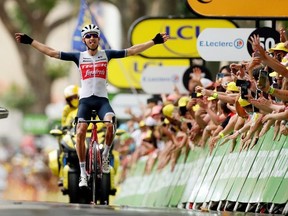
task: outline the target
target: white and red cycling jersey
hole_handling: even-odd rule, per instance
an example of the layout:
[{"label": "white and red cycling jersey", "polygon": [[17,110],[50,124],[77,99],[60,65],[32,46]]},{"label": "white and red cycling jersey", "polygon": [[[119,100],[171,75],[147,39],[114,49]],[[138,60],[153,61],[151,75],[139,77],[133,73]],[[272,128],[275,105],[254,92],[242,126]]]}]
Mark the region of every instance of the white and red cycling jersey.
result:
[{"label": "white and red cycling jersey", "polygon": [[116,58],[121,58],[126,57],[126,50],[99,50],[96,55],[92,56],[87,51],[81,52],[60,52],[60,59],[68,61],[74,61],[79,69],[81,80],[81,89],[79,93],[80,99],[89,97],[93,95],[100,97],[108,98],[108,93],[106,88],[107,84],[108,70],[107,72],[108,63],[111,59]]}]

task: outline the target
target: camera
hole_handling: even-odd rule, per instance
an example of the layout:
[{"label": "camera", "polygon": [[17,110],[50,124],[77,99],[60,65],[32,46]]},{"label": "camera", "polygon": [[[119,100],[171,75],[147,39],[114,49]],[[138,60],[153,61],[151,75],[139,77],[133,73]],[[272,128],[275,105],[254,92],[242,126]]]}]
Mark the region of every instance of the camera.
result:
[{"label": "camera", "polygon": [[237,79],[236,82],[236,86],[240,87],[241,89],[241,98],[243,99],[247,99],[245,100],[249,99],[245,96],[248,95],[248,89],[249,89],[251,84],[250,81],[245,80],[241,80]]}]

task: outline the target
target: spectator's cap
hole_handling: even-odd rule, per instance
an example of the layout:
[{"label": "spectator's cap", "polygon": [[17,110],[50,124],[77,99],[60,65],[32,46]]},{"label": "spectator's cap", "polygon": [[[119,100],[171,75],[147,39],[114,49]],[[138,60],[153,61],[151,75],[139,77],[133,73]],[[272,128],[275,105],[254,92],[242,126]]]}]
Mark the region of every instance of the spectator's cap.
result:
[{"label": "spectator's cap", "polygon": [[211,101],[217,99],[215,97],[211,96],[206,99],[209,101]]},{"label": "spectator's cap", "polygon": [[168,95],[166,99],[169,101],[174,102],[178,99],[178,95],[174,93],[172,93]]},{"label": "spectator's cap", "polygon": [[164,116],[169,117],[171,118],[173,114],[175,107],[173,104],[168,104],[164,106],[162,110]]},{"label": "spectator's cap", "polygon": [[279,43],[274,46],[274,47],[269,49],[269,52],[272,53],[275,51],[283,51],[287,53],[288,53],[288,49],[285,47],[285,43]]},{"label": "spectator's cap", "polygon": [[192,108],[194,112],[198,111],[200,109],[200,105],[198,104],[197,104],[192,107]]},{"label": "spectator's cap", "polygon": [[139,127],[143,127],[146,126],[144,119],[143,121],[142,119],[139,123]]},{"label": "spectator's cap", "polygon": [[122,129],[119,129],[119,127],[116,131],[115,135],[120,137],[122,134],[126,133],[126,131]]},{"label": "spectator's cap", "polygon": [[[211,101],[217,99],[215,97],[211,96],[206,99],[209,101]],[[216,89],[212,92],[217,93]]]},{"label": "spectator's cap", "polygon": [[239,88],[237,87],[235,82],[229,82],[227,85],[226,90],[231,91],[239,92]]},{"label": "spectator's cap", "polygon": [[130,133],[123,133],[120,137],[120,141],[125,141],[131,138],[132,138],[132,137]]},{"label": "spectator's cap", "polygon": [[144,139],[142,140],[146,141],[151,139],[152,135],[152,130],[148,130],[145,135]]},{"label": "spectator's cap", "polygon": [[156,114],[161,114],[162,106],[160,105],[156,105],[155,107],[154,105],[151,111],[151,116],[158,115]]},{"label": "spectator's cap", "polygon": [[182,96],[178,101],[178,106],[180,107],[182,107],[186,106],[189,100],[189,97],[187,96]]},{"label": "spectator's cap", "polygon": [[272,77],[276,77],[278,73],[275,71],[272,72],[268,74],[270,75],[268,76]]},{"label": "spectator's cap", "polygon": [[238,100],[239,103],[241,107],[245,107],[251,104],[246,100],[241,98],[241,96]]},{"label": "spectator's cap", "polygon": [[[281,62],[281,64],[285,65],[286,67],[286,69],[288,69],[287,65],[288,67],[287,59],[285,58],[283,58]],[[278,74],[278,72],[274,71],[268,74],[270,75],[268,76],[272,77],[276,77]]]},{"label": "spectator's cap", "polygon": [[170,122],[166,117],[163,122],[166,124],[169,124]]},{"label": "spectator's cap", "polygon": [[146,118],[145,123],[146,126],[153,126],[157,125],[157,123],[155,119],[150,116]]}]

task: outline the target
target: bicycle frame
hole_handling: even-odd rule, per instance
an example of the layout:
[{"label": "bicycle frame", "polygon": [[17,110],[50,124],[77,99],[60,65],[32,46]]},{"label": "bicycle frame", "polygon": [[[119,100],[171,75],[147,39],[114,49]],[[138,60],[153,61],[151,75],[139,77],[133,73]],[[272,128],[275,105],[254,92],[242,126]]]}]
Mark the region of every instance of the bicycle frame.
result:
[{"label": "bicycle frame", "polygon": [[97,132],[98,133],[97,127],[97,123],[113,123],[113,121],[101,120],[79,120],[79,123],[92,123],[91,139],[89,145],[87,161],[87,172],[91,179],[92,177],[92,202],[96,204],[97,200],[96,199],[96,193],[97,193],[96,189],[97,179],[101,179],[102,181],[102,174],[103,176],[102,169],[102,163],[101,150],[99,147]]}]

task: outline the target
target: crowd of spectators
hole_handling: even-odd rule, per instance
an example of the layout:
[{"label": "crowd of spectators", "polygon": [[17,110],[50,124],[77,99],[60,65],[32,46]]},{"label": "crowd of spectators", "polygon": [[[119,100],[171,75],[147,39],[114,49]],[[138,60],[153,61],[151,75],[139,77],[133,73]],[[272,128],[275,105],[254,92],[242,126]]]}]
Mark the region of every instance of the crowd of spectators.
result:
[{"label": "crowd of spectators", "polygon": [[120,125],[119,129],[125,129],[125,133],[115,140],[114,149],[120,152],[123,172],[120,181],[125,179],[126,172],[136,163],[138,159],[144,156],[148,157],[145,169],[146,173],[150,173],[157,159],[156,169],[161,169],[170,163],[173,170],[180,154],[184,154],[186,159],[189,152],[196,146],[209,148],[211,154],[217,145],[224,145],[229,143],[231,147],[230,152],[235,151],[236,140],[240,138],[240,151],[252,149],[257,144],[259,137],[263,136],[272,126],[274,133],[274,141],[282,136],[288,136],[288,111],[287,107],[288,95],[287,81],[288,77],[288,43],[285,32],[282,28],[280,34],[280,42],[268,50],[264,50],[257,35],[253,35],[249,40],[254,50],[250,61],[234,62],[221,67],[214,80],[203,81],[203,73],[201,66],[193,65],[191,72],[188,87],[189,93],[181,94],[176,87],[173,93],[149,98],[141,116],[135,116],[130,109],[125,110],[132,118],[128,121]]}]

